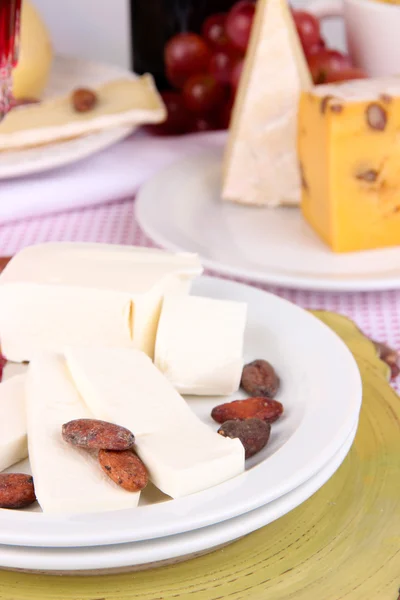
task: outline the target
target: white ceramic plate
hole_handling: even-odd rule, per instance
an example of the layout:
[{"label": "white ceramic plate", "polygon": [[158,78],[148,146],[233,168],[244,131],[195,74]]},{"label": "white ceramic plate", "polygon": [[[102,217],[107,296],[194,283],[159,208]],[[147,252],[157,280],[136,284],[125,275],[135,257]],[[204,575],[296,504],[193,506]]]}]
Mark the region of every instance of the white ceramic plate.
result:
[{"label": "white ceramic plate", "polygon": [[53,571],[70,574],[85,573],[89,571],[124,569],[131,566],[137,570],[147,568],[153,568],[162,564],[190,558],[197,554],[206,552],[233,541],[274,521],[298,506],[322,487],[340,466],[352,445],[357,429],[357,423],[350,435],[334,457],[315,475],[306,482],[281,498],[241,516],[214,525],[190,532],[158,539],[111,546],[71,549],[0,546],[0,566],[6,568]]},{"label": "white ceramic plate", "polygon": [[322,242],[303,219],[298,208],[269,209],[245,206],[222,202],[220,198],[221,176],[221,150],[211,149],[204,153],[177,162],[158,173],[140,189],[136,202],[136,217],[141,227],[158,245],[171,250],[184,250],[198,253],[206,267],[223,274],[282,286],[306,289],[343,291],[392,289],[400,286],[400,248],[395,248],[338,255],[331,252]]},{"label": "white ceramic plate", "polygon": [[[67,165],[85,158],[114,144],[127,136],[135,129],[131,126],[124,126],[57,143],[20,151],[0,152],[0,179],[19,177]],[[66,57],[56,57],[54,62],[48,87],[45,96],[50,97],[62,94],[66,94],[76,87],[90,87],[99,85],[111,79],[122,77],[133,77],[134,75],[130,72],[114,66]]]},{"label": "white ceramic plate", "polygon": [[[288,493],[314,476],[337,452],[351,432],[357,419],[361,404],[361,380],[354,358],[343,342],[324,324],[302,309],[278,297],[242,284],[204,277],[196,282],[193,293],[210,297],[242,301],[248,303],[248,320],[245,336],[245,362],[258,358],[266,358],[274,365],[282,380],[282,387],[277,397],[285,406],[285,414],[273,427],[270,442],[264,450],[247,462],[246,473],[212,488],[180,499],[171,500],[161,494],[149,496],[150,489],[142,494],[141,505],[138,509],[80,515],[50,515],[28,511],[0,511],[0,543],[9,545],[46,546],[85,546],[113,544],[158,538],[189,531],[224,521],[255,509]],[[224,401],[220,398],[202,398],[188,398],[190,405],[204,422],[217,429],[210,416],[211,408]]]}]

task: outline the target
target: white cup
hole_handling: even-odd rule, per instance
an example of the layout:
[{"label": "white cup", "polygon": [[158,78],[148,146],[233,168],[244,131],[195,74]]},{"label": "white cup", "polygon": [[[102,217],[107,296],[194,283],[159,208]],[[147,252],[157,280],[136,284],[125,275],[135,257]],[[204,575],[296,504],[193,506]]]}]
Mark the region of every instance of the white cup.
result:
[{"label": "white cup", "polygon": [[390,4],[374,0],[315,0],[306,5],[305,9],[321,19],[340,16],[344,16],[349,53],[355,65],[362,68],[372,77],[396,75],[400,75],[400,5]]}]

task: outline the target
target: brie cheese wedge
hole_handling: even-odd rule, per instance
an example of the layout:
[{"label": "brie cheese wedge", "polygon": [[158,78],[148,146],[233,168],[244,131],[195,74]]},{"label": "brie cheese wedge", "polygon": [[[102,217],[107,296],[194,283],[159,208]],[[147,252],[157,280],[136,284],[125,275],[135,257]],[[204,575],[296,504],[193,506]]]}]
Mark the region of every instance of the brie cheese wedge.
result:
[{"label": "brie cheese wedge", "polygon": [[191,280],[203,271],[196,254],[172,254],[158,250],[101,244],[67,243],[50,243],[26,248],[14,257],[0,276],[0,338],[3,354],[8,360],[17,362],[30,361],[37,351],[62,352],[66,345],[136,347],[153,356],[157,326],[163,297],[166,293],[177,294],[188,294]]},{"label": "brie cheese wedge", "polygon": [[240,384],[243,367],[243,346],[247,307],[245,303],[190,296],[165,296],[157,332],[154,363],[180,393],[192,395],[228,395],[237,391]]},{"label": "brie cheese wedge", "polygon": [[244,448],[239,440],[226,438],[213,431],[196,417],[184,400],[143,352],[120,348],[75,348],[66,349],[67,363],[79,392],[93,414],[98,418],[124,426],[135,434],[135,448],[148,470],[150,478],[155,485],[166,494],[174,498],[180,497],[205,489],[234,477],[244,471]]},{"label": "brie cheese wedge", "polygon": [[29,458],[34,481],[36,497],[43,511],[49,513],[88,513],[137,507],[141,492],[131,493],[118,486],[104,474],[97,460],[96,455],[68,444],[62,439],[62,425],[74,419],[94,418],[84,404],[71,379],[63,357],[55,354],[44,354],[36,357],[29,365],[26,385],[27,421]]},{"label": "brie cheese wedge", "polygon": [[245,204],[273,206],[300,203],[301,180],[296,151],[297,120],[300,91],[311,88],[312,82],[298,35],[286,0],[258,0],[254,23],[233,113],[227,147],[225,151],[222,195],[223,199]]},{"label": "brie cheese wedge", "polygon": [[4,470],[16,463],[28,457],[26,416],[25,395],[25,375],[17,375],[0,383],[0,471]]}]

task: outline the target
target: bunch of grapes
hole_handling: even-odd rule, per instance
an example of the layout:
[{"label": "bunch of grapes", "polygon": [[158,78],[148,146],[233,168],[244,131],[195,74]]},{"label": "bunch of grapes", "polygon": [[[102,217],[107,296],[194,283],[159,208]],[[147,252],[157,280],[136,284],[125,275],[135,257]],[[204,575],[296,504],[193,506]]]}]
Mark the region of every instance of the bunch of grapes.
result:
[{"label": "bunch of grapes", "polygon": [[[160,134],[173,135],[196,132],[226,129],[229,125],[230,117],[241,75],[245,56],[249,41],[255,12],[255,0],[239,0],[228,13],[219,13],[209,16],[202,25],[201,35],[194,33],[181,33],[172,37],[165,46],[164,55],[167,78],[174,89],[161,93],[168,112],[167,121],[152,128]],[[365,77],[364,73],[352,66],[349,57],[335,50],[327,48],[322,36],[318,19],[306,12],[292,10],[293,16],[303,48],[315,84]]]}]

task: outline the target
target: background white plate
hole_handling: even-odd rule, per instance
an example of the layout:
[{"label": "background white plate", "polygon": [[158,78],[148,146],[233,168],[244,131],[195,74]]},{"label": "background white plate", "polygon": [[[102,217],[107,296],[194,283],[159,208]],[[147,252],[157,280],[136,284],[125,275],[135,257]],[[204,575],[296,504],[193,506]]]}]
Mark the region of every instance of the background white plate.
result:
[{"label": "background white plate", "polygon": [[250,533],[274,521],[295,508],[314,494],[319,488],[323,486],[339,467],[350,449],[357,431],[358,420],[350,435],[334,457],[315,475],[305,483],[283,497],[260,508],[221,523],[190,532],[158,539],[118,545],[71,549],[0,546],[0,567],[30,570],[42,570],[72,574],[84,574],[92,570],[112,570],[135,566],[136,570],[159,566],[165,562],[169,563],[193,557],[193,555],[210,551]]},{"label": "background white plate", "polygon": [[[87,157],[112,145],[129,135],[135,128],[131,126],[124,126],[91,134],[74,139],[20,151],[0,152],[0,179],[19,177],[40,172],[72,163]],[[76,87],[93,87],[101,84],[106,81],[120,77],[134,77],[133,73],[114,66],[66,57],[55,57],[45,98],[68,93]]]},{"label": "background white plate", "polygon": [[144,232],[161,246],[173,250],[184,250],[198,253],[206,267],[227,275],[290,287],[306,289],[344,291],[390,289],[400,286],[400,248],[393,248],[338,255],[331,252],[305,222],[298,208],[284,208],[270,209],[245,206],[222,202],[220,198],[221,178],[221,149],[210,151],[182,160],[161,171],[142,186],[136,201],[136,217]]},{"label": "background white plate", "polygon": [[[212,278],[200,278],[194,285],[193,293],[210,297],[248,302],[248,320],[245,335],[245,362],[261,357],[270,360],[281,376],[282,386],[277,396],[285,408],[285,415],[273,426],[270,442],[265,449],[246,463],[247,468],[245,473],[213,488],[173,501],[159,494],[149,500],[160,502],[146,506],[147,492],[142,494],[141,506],[137,509],[82,515],[49,515],[27,511],[0,511],[0,543],[10,545],[47,546],[86,546],[121,543],[161,537],[176,534],[221,522],[259,507],[280,497],[298,487],[318,472],[336,453],[350,434],[358,417],[361,404],[361,379],[355,360],[345,344],[325,325],[306,311],[278,297],[245,285]],[[217,429],[210,416],[212,407],[221,403],[223,398],[188,398],[190,405],[204,422]]]}]

